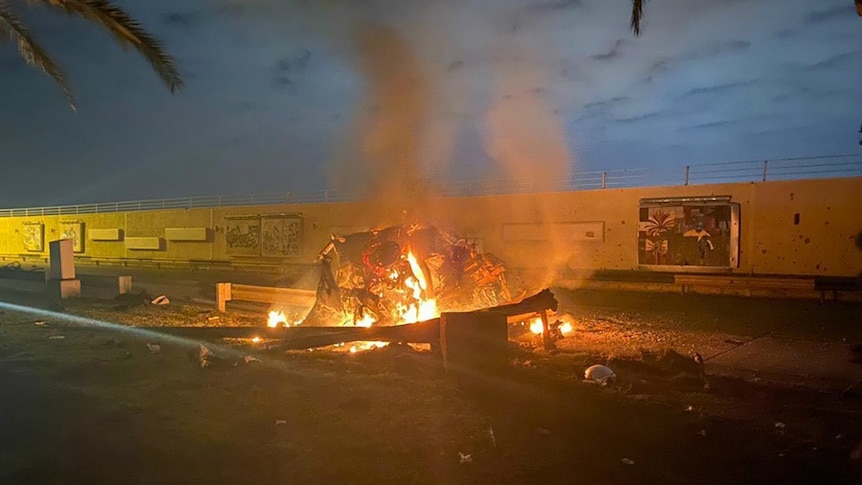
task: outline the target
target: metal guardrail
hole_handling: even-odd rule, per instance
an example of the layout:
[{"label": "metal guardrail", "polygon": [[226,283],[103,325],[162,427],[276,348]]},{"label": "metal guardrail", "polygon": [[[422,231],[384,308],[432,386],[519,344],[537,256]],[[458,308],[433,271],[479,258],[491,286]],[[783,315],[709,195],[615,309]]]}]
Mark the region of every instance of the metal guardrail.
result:
[{"label": "metal guardrail", "polygon": [[862,154],[852,154],[815,157],[803,157],[768,160],[755,160],[709,163],[686,166],[684,181],[684,185],[703,183],[742,182],[761,182],[783,180],[792,180],[804,178],[825,178],[862,176]]},{"label": "metal guardrail", "polygon": [[[862,176],[862,154],[706,163],[686,166],[682,180],[674,178],[658,181],[653,172],[645,169],[630,169],[578,172],[564,183],[552,190],[561,192],[566,191],[634,187],[649,185],[678,184],[688,185],[706,183],[739,182],[756,182],[810,178]],[[144,211],[150,210],[208,208],[222,207],[347,202],[361,199],[356,195],[333,190],[320,191],[189,197],[29,208],[0,209],[0,217],[20,217]],[[432,182],[424,184],[429,192],[442,196],[468,196],[543,192],[549,189],[533,184],[491,179],[480,181]]]}]

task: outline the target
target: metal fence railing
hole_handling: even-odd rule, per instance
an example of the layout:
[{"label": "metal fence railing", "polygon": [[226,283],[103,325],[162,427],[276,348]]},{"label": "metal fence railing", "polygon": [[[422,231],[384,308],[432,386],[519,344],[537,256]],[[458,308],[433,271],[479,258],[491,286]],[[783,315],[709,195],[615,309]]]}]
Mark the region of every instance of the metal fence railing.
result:
[{"label": "metal fence railing", "polygon": [[[643,168],[578,172],[551,191],[564,191],[634,187],[649,185],[678,184],[688,185],[709,183],[763,181],[809,178],[862,176],[862,154],[825,156],[809,158],[795,158],[708,163],[686,166],[683,178],[678,176],[659,181],[654,172]],[[342,202],[360,199],[358,195],[332,190],[238,195],[202,196],[29,208],[0,209],[0,217],[19,217],[143,211],[166,209],[179,209]],[[540,185],[500,179],[477,181],[438,181],[422,183],[430,193],[448,197],[542,192],[550,190]]]},{"label": "metal fence railing", "polygon": [[853,155],[839,155],[815,157],[803,157],[768,160],[756,160],[709,163],[685,166],[684,185],[706,183],[735,182],[761,182],[781,180],[791,180],[805,178],[822,178],[862,176],[862,153]]}]

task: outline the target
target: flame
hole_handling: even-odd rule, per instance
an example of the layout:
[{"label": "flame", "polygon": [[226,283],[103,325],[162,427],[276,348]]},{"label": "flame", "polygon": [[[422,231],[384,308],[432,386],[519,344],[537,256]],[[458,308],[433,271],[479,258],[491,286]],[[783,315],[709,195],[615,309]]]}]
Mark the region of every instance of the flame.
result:
[{"label": "flame", "polygon": [[304,320],[300,319],[291,322],[282,310],[271,310],[268,314],[267,322],[267,326],[271,328],[275,328],[281,326],[288,327],[300,325]]},{"label": "flame", "polygon": [[543,334],[543,323],[541,317],[534,317],[529,324],[530,331],[535,334]]},{"label": "flame", "polygon": [[288,327],[289,326],[286,315],[281,311],[275,310],[271,310],[268,315],[267,326],[271,328],[275,328],[282,325]]},{"label": "flame", "polygon": [[367,314],[363,314],[362,318],[354,322],[354,326],[365,327],[371,327],[376,321],[371,315]]},{"label": "flame", "polygon": [[564,322],[559,326],[560,332],[564,335],[570,333],[574,330],[572,324],[569,322]]},{"label": "flame", "polygon": [[351,353],[355,353],[377,348],[381,348],[386,347],[390,343],[379,341],[362,341],[356,343],[350,347],[349,352]]},{"label": "flame", "polygon": [[422,291],[427,290],[427,282],[424,274],[415,256],[412,252],[408,250],[407,259],[410,265],[412,271],[414,275],[418,281],[418,284]]}]

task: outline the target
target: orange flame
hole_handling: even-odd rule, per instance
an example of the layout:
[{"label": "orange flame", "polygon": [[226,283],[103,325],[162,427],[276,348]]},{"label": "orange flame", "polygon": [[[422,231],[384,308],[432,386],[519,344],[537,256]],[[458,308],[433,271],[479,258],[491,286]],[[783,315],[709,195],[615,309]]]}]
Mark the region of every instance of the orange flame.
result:
[{"label": "orange flame", "polygon": [[543,323],[541,317],[534,317],[529,324],[530,331],[535,334],[543,334]]}]

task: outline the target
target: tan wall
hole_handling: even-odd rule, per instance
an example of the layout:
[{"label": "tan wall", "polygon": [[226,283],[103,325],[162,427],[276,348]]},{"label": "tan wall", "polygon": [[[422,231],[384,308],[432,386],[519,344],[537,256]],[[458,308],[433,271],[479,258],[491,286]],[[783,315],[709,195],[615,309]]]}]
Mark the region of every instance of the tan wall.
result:
[{"label": "tan wall", "polygon": [[[435,199],[408,208],[366,203],[343,203],[234,207],[57,216],[0,218],[0,254],[11,260],[26,253],[21,232],[25,222],[42,222],[45,226],[45,251],[36,255],[47,256],[48,242],[60,236],[60,221],[82,221],[85,225],[84,257],[98,259],[271,262],[310,263],[329,238],[331,231],[360,229],[423,218],[468,237],[480,239],[485,249],[497,254],[516,267],[562,267],[575,270],[638,269],[637,236],[639,202],[644,198],[699,196],[731,196],[731,201],[740,204],[740,264],[734,271],[742,273],[857,276],[862,270],[862,251],[855,246],[854,239],[862,230],[862,178],[613,189],[541,194],[531,194]],[[294,213],[302,214],[303,228],[300,257],[277,260],[253,256],[228,255],[225,236],[225,216]],[[162,250],[129,250],[123,241],[90,241],[87,235],[91,229],[120,228],[126,237],[165,237],[165,227],[208,227],[208,241],[162,241]],[[559,233],[568,223],[590,223],[588,227],[604,227],[598,240],[565,240]],[[504,234],[523,234],[532,230],[537,234],[528,241],[507,240]],[[799,213],[799,225],[794,225],[794,215]]]}]

